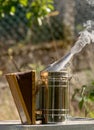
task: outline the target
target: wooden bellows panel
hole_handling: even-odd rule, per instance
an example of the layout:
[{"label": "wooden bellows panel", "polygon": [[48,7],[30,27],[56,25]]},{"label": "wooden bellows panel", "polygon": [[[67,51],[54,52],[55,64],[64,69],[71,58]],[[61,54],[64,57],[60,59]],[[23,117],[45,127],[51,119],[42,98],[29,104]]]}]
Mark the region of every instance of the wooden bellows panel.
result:
[{"label": "wooden bellows panel", "polygon": [[6,74],[6,77],[9,84],[9,86],[11,90],[11,92],[13,96],[14,100],[18,110],[21,120],[23,124],[35,124],[36,120],[36,114],[35,116],[36,110],[35,106],[36,106],[35,85],[35,71],[29,71],[27,72],[22,72],[10,73]]}]

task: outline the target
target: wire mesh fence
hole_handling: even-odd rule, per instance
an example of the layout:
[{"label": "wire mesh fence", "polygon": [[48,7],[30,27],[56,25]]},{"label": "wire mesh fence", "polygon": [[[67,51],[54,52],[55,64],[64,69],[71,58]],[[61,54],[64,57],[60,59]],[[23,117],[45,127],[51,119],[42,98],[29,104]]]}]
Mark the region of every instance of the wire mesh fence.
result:
[{"label": "wire mesh fence", "polygon": [[[73,37],[74,37],[75,33],[75,31],[79,32],[82,28],[83,23],[84,23],[88,20],[93,20],[94,18],[94,14],[93,9],[94,11],[94,5],[92,0],[88,1],[88,0],[79,1],[79,0],[59,0],[54,0],[54,10],[59,12],[55,15],[52,14],[51,16],[45,18],[41,26],[36,25],[30,26],[28,26],[28,20],[25,16],[27,11],[29,8],[25,8],[21,6],[17,5],[16,9],[16,13],[13,15],[7,15],[7,14],[2,18],[0,20],[0,42],[2,43],[13,44],[22,41],[34,43],[43,42],[47,41],[64,39],[70,35]],[[67,26],[67,30],[66,28],[65,26]],[[2,6],[1,4],[0,6]],[[70,30],[70,34],[69,32]],[[31,20],[32,22],[32,19]]]}]

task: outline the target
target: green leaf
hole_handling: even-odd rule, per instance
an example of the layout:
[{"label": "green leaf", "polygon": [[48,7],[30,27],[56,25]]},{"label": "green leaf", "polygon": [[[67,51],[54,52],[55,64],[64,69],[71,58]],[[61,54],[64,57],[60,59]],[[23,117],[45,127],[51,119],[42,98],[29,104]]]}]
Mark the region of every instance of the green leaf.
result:
[{"label": "green leaf", "polygon": [[20,4],[23,6],[27,6],[28,4],[28,0],[19,0]]},{"label": "green leaf", "polygon": [[47,0],[48,3],[52,3],[53,5],[54,1],[52,0]]},{"label": "green leaf", "polygon": [[84,103],[84,99],[82,98],[82,99],[79,103],[79,107],[81,111],[82,108]]},{"label": "green leaf", "polygon": [[4,13],[1,13],[1,16],[2,18],[6,16],[5,15]]},{"label": "green leaf", "polygon": [[93,80],[91,84],[94,85],[94,81]]},{"label": "green leaf", "polygon": [[89,94],[89,98],[88,96],[89,100],[94,101],[94,90],[92,90]]},{"label": "green leaf", "polygon": [[10,14],[13,15],[15,14],[16,9],[13,5],[10,10]]},{"label": "green leaf", "polygon": [[89,100],[93,102],[94,102],[94,97],[90,96],[92,97],[89,96]]},{"label": "green leaf", "polygon": [[26,14],[26,18],[29,19],[31,18],[32,14],[33,13],[29,12],[27,13]]},{"label": "green leaf", "polygon": [[37,6],[36,5],[36,2],[32,2],[31,5],[33,7]]},{"label": "green leaf", "polygon": [[92,111],[90,111],[89,114],[90,117],[93,118],[94,118],[94,112]]},{"label": "green leaf", "polygon": [[54,10],[54,6],[50,4],[48,4],[48,8],[51,10]]}]

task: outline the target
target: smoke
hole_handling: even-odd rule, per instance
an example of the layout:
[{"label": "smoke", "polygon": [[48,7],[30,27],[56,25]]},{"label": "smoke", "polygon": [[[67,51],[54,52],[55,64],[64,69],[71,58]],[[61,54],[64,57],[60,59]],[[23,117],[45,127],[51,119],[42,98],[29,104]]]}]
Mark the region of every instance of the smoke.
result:
[{"label": "smoke", "polygon": [[72,46],[71,53],[73,54],[78,53],[84,48],[86,44],[94,43],[94,21],[89,20],[84,24],[85,30],[84,30],[78,34],[80,34],[80,35],[77,41],[73,47]]},{"label": "smoke", "polygon": [[80,35],[78,39],[74,45],[69,52],[70,53],[68,53],[63,57],[47,67],[45,70],[46,71],[61,71],[68,63],[75,54],[80,52],[87,44],[94,43],[94,22],[90,20],[88,21],[84,24],[85,28],[81,33],[80,31]]},{"label": "smoke", "polygon": [[87,2],[90,6],[94,6],[94,0],[86,0]]},{"label": "smoke", "polygon": [[63,69],[68,63],[75,54],[80,52],[87,44],[94,43],[94,0],[75,0],[76,4],[75,5],[76,9],[74,10],[76,10],[75,17],[76,18],[75,21],[75,29],[78,24],[83,25],[81,26],[85,28],[78,34],[80,35],[77,40],[75,44],[74,42],[74,45],[68,53],[63,57],[60,57],[62,58],[58,60],[47,67],[44,71],[59,71]]},{"label": "smoke", "polygon": [[94,0],[75,0],[75,30],[77,33],[81,30],[77,28],[79,27],[77,26],[82,26],[83,28],[83,24],[90,20],[93,21],[94,21]]}]

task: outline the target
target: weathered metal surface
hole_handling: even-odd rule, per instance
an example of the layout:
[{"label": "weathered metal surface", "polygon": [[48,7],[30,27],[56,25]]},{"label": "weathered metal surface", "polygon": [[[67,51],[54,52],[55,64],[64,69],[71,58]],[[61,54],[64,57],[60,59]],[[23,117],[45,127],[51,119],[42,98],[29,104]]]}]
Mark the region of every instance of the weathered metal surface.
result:
[{"label": "weathered metal surface", "polygon": [[69,84],[69,80],[68,71],[66,70],[62,70],[64,71],[56,72],[49,72],[48,75],[48,110],[46,107],[46,111],[49,111],[47,112],[48,122],[52,123],[51,122],[55,123],[53,122],[63,122],[65,119],[66,121],[66,119],[69,114],[69,86],[68,88]]},{"label": "weathered metal surface", "polygon": [[62,123],[52,124],[38,125],[21,125],[19,121],[9,121],[5,122],[7,121],[1,122],[0,123],[0,130],[94,130],[94,122],[93,118],[92,120],[82,120],[84,119],[80,120],[66,121]]}]

